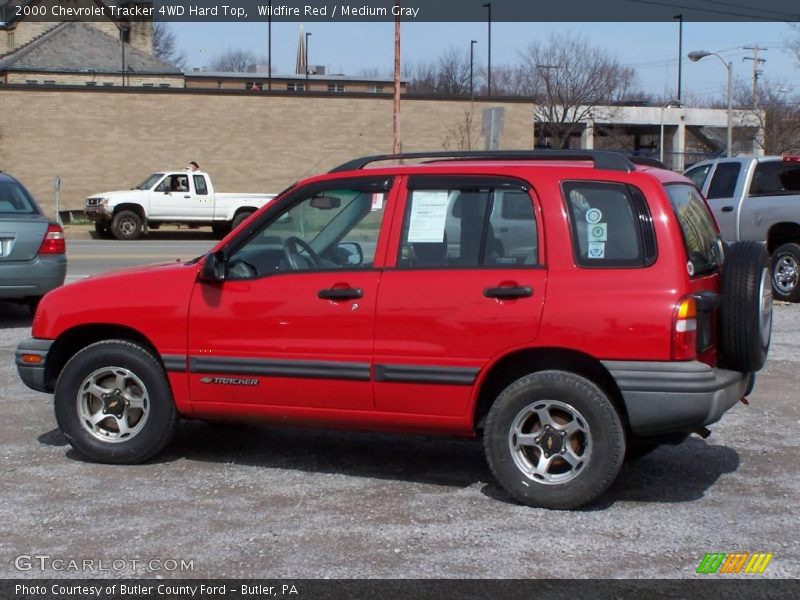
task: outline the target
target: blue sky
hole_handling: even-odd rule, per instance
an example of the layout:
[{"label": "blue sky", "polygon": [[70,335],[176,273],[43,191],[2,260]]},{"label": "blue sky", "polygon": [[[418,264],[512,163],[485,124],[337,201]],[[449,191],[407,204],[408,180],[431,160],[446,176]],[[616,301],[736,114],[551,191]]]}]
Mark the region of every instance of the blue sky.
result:
[{"label": "blue sky", "polygon": [[[545,38],[552,32],[577,32],[587,37],[591,43],[609,51],[623,63],[637,69],[640,86],[644,92],[673,98],[677,84],[678,23],[526,23],[494,23],[492,31],[492,65],[515,62],[520,51],[536,40]],[[752,78],[752,61],[742,61],[743,57],[753,55],[741,47],[756,45],[769,49],[761,55],[768,61],[762,66],[766,79],[794,93],[800,92],[799,69],[785,48],[794,33],[786,23],[684,23],[684,57],[691,50],[714,50],[733,62],[735,78],[750,82]],[[328,72],[358,75],[364,68],[392,72],[394,23],[331,23],[315,22],[305,24],[305,30],[312,34],[309,44],[309,63],[326,65]],[[186,54],[188,67],[204,67],[215,53],[223,52],[228,48],[248,48],[260,56],[267,56],[267,23],[215,23],[170,23],[180,47]],[[486,63],[486,23],[402,23],[402,60],[417,63],[433,60],[451,46],[468,52],[471,39],[478,40],[475,62]],[[702,99],[723,98],[726,87],[726,71],[716,58],[709,57],[697,63],[683,62],[684,98],[694,96]],[[294,72],[300,23],[273,23],[273,72],[278,73]]]}]

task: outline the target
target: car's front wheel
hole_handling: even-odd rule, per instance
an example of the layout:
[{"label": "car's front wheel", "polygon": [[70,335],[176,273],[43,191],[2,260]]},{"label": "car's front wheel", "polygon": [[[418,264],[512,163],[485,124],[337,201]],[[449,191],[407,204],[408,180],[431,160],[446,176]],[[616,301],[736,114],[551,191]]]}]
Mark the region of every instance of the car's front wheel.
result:
[{"label": "car's front wheel", "polygon": [[165,372],[160,364],[149,351],[137,344],[122,340],[110,340],[93,344],[80,351],[68,361],[58,379],[55,391],[55,414],[59,426],[74,448],[93,460],[110,463],[137,463],[147,460],[163,449],[173,436],[178,418]]},{"label": "car's front wheel", "polygon": [[128,210],[122,210],[113,217],[111,225],[111,230],[114,236],[120,240],[133,240],[137,239],[141,236],[143,229],[143,222],[141,217],[135,212]]},{"label": "car's front wheel", "polygon": [[488,463],[499,484],[516,500],[526,505],[554,509],[573,509],[590,502],[602,493],[616,478],[625,456],[625,436],[620,418],[613,404],[602,390],[591,381],[574,373],[558,371],[542,371],[522,377],[510,385],[500,394],[490,410],[484,432],[484,446]]}]

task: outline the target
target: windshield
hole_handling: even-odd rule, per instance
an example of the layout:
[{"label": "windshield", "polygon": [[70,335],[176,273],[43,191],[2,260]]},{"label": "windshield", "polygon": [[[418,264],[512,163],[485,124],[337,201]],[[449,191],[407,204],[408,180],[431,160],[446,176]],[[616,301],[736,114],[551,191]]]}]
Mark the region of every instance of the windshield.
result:
[{"label": "windshield", "polygon": [[2,181],[0,184],[0,214],[40,214],[33,199],[21,185],[12,181]]},{"label": "windshield", "polygon": [[133,189],[148,190],[152,188],[164,175],[163,173],[154,173],[148,177],[140,184]]}]

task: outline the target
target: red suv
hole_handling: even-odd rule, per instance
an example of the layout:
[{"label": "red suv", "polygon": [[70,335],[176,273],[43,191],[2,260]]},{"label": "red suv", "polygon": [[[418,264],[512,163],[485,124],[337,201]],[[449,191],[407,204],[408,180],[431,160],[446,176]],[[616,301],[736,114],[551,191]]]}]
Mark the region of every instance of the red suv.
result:
[{"label": "red suv", "polygon": [[18,373],[30,388],[55,394],[55,418],[73,446],[92,460],[129,464],[150,459],[170,441],[179,419],[261,419],[293,424],[483,437],[487,460],[500,485],[521,503],[550,508],[574,508],[593,500],[613,482],[626,454],[675,441],[714,422],[748,393],[767,356],[772,320],[769,267],[764,245],[744,242],[724,247],[704,199],[688,178],[607,152],[435,153],[366,157],[296,184],[242,224],[205,256],[193,260],[102,275],[53,291],[39,304],[32,336],[17,348]]}]

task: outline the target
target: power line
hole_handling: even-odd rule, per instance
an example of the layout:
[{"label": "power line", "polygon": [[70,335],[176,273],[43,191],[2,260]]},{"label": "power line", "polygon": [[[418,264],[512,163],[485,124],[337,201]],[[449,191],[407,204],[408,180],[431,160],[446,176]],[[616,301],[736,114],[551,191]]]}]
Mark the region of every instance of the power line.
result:
[{"label": "power line", "polygon": [[779,17],[783,20],[793,20],[798,18],[797,14],[788,13],[779,11],[760,9],[754,9],[749,6],[730,2],[725,2],[721,0],[695,0],[698,2],[709,4],[724,6],[751,11],[757,11],[761,13],[770,13]]},{"label": "power line", "polygon": [[695,5],[687,5],[672,3],[666,4],[651,0],[625,0],[634,3],[657,6],[664,8],[680,9],[697,12],[744,18],[750,20],[755,20],[771,22],[775,21],[775,17],[767,17],[756,14],[747,14],[728,11],[717,10],[708,8],[699,8]]}]

